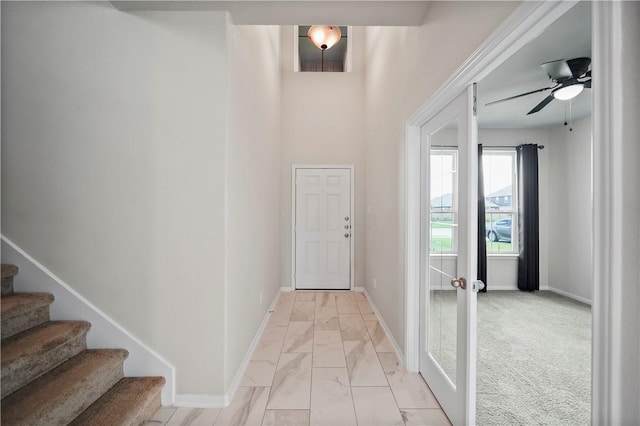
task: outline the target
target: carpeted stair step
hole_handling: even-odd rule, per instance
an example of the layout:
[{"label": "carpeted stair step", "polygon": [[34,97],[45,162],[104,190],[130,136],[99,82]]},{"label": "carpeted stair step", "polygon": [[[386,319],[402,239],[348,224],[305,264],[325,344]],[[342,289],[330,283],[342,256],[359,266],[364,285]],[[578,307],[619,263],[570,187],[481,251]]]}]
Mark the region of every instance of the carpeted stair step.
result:
[{"label": "carpeted stair step", "polygon": [[13,293],[15,294],[0,299],[1,335],[2,339],[12,336],[28,329],[49,321],[49,307],[53,302],[54,298],[52,294],[44,293]]},{"label": "carpeted stair step", "polygon": [[160,407],[160,394],[166,380],[161,377],[128,377],[121,380],[112,388],[72,422],[72,426],[91,426],[95,425],[108,426],[137,426],[142,424],[153,416]]},{"label": "carpeted stair step", "polygon": [[92,325],[86,321],[56,321],[45,323],[8,338],[2,341],[1,382],[2,398],[15,391],[50,370],[78,354],[86,349],[86,334]]},{"label": "carpeted stair step", "polygon": [[100,350],[87,350],[74,357],[3,399],[1,406],[2,425],[7,426],[16,425],[45,426],[66,425],[70,422],[97,400],[123,377],[123,363],[128,355],[127,350],[117,349],[102,349]]},{"label": "carpeted stair step", "polygon": [[13,278],[18,272],[18,268],[16,265],[6,264],[1,264],[1,296],[4,297],[9,295],[13,293]]}]

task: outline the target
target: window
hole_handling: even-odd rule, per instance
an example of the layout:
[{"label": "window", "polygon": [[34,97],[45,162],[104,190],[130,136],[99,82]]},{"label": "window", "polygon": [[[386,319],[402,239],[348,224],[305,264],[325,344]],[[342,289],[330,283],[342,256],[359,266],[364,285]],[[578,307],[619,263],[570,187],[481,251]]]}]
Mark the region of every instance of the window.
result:
[{"label": "window", "polygon": [[456,253],[457,247],[457,151],[453,149],[432,150],[430,161],[431,172],[430,193],[431,198],[430,203],[430,250],[431,254]]},{"label": "window", "polygon": [[484,149],[483,154],[483,162],[485,205],[485,227],[487,242],[487,253],[499,254],[516,253],[518,249],[517,242],[517,196],[516,153],[515,149]]}]

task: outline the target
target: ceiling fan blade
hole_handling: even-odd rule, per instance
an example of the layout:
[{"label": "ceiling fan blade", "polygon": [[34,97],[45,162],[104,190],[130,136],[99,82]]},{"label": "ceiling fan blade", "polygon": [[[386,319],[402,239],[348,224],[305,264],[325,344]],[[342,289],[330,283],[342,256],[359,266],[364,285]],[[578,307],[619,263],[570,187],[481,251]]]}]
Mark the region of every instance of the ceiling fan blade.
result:
[{"label": "ceiling fan blade", "polygon": [[556,60],[541,64],[541,66],[545,71],[552,79],[557,81],[573,77],[572,71],[568,64],[566,60]]},{"label": "ceiling fan blade", "polygon": [[590,79],[584,82],[584,87],[587,88],[592,88],[592,80]]},{"label": "ceiling fan blade", "polygon": [[571,70],[573,78],[577,78],[583,76],[588,72],[590,63],[591,63],[591,59],[587,57],[581,57],[579,58],[575,58],[567,61],[567,64]]},{"label": "ceiling fan blade", "polygon": [[529,112],[526,114],[529,115],[538,112],[551,102],[554,99],[553,94],[550,94],[537,105]]},{"label": "ceiling fan blade", "polygon": [[543,88],[528,92],[517,95],[510,97],[494,101],[485,104],[486,106],[518,98],[532,94],[541,92],[547,90],[553,89],[555,87],[546,87],[548,88]]}]

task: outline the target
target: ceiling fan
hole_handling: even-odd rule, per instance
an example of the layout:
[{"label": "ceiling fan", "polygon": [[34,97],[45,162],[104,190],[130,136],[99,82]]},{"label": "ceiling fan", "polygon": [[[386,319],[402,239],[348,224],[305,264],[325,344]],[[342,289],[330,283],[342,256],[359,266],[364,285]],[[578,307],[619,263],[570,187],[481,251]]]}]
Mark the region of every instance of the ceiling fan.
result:
[{"label": "ceiling fan", "polygon": [[549,87],[543,88],[487,103],[486,105],[494,104],[549,90],[552,92],[530,111],[526,115],[538,112],[555,99],[564,100],[569,100],[581,93],[584,88],[591,88],[591,70],[588,70],[592,59],[585,57],[566,60],[556,60],[544,63],[540,65],[546,72],[551,80],[556,85]]}]

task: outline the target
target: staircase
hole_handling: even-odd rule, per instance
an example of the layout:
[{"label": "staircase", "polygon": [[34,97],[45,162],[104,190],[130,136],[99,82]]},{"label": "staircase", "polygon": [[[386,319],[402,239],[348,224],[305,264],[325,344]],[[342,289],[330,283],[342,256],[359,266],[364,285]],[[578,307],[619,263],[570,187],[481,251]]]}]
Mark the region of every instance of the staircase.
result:
[{"label": "staircase", "polygon": [[1,289],[1,425],[74,425],[111,426],[140,425],[153,416],[160,405],[160,392],[166,381],[161,377],[123,377],[123,364],[128,355],[128,351],[121,349],[87,350],[86,336],[92,324],[84,321],[50,321],[49,307],[54,301],[53,295],[45,293],[13,293],[13,278],[18,272],[16,265],[3,265]]}]

